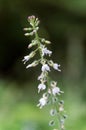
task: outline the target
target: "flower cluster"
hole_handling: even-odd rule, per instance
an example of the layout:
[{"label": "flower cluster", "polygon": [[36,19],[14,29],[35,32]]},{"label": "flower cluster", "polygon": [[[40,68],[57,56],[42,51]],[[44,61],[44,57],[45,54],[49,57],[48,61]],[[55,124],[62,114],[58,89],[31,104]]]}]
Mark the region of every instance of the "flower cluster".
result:
[{"label": "flower cluster", "polygon": [[[38,26],[40,22],[39,23],[39,19],[34,16],[29,16],[28,19],[29,24],[30,22],[30,27],[28,28],[24,28],[24,31],[28,31],[29,32],[25,32],[25,36],[34,36],[34,38],[28,46],[28,48],[35,46],[36,49],[29,54],[30,55],[24,56],[24,59],[22,60],[24,63],[24,64],[34,57],[38,52],[39,56],[38,54],[39,58],[26,66],[26,68],[34,67],[40,64],[41,64],[41,69],[40,67],[41,73],[38,77],[38,79],[40,82],[38,86],[38,93],[41,93],[39,92],[44,91],[43,95],[42,96],[39,100],[39,101],[38,105],[37,105],[40,109],[49,104],[52,104],[52,109],[51,107],[49,114],[50,112],[51,117],[57,117],[59,122],[59,128],[60,130],[64,130],[64,119],[67,117],[64,114],[64,103],[63,101],[59,99],[59,96],[64,92],[60,90],[56,81],[50,79],[49,74],[50,73],[52,69],[56,70],[60,72],[61,71],[59,67],[60,67],[60,64],[56,63],[53,62],[50,58],[52,54],[52,51],[47,48],[47,44],[50,44],[51,42],[43,38],[39,37],[38,32],[39,28]],[[49,123],[50,127],[51,126],[55,125],[55,119],[52,119]],[[54,130],[56,130],[55,128]]]}]

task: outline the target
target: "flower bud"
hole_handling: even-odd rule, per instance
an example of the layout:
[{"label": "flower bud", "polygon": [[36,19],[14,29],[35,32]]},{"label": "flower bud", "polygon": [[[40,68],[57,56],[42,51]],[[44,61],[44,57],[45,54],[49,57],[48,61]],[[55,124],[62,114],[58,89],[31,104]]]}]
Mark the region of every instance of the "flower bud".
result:
[{"label": "flower bud", "polygon": [[27,66],[25,67],[28,68],[37,66],[39,62],[37,61],[35,61],[33,62]]},{"label": "flower bud", "polygon": [[43,38],[42,37],[41,42],[45,42],[45,39]]},{"label": "flower bud", "polygon": [[35,19],[35,16],[33,15],[28,17],[28,22],[31,20]]},{"label": "flower bud", "polygon": [[51,42],[47,40],[45,40],[46,45],[47,44],[51,44]]},{"label": "flower bud", "polygon": [[35,23],[35,26],[38,26],[40,22],[38,19]]},{"label": "flower bud", "polygon": [[30,33],[26,33],[23,35],[28,36],[30,35]]}]

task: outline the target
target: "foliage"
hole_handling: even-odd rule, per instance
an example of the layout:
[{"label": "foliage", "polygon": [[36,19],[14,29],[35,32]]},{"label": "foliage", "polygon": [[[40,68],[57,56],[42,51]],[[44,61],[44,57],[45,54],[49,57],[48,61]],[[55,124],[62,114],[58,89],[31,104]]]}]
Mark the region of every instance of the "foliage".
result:
[{"label": "foliage", "polygon": [[[32,96],[33,102],[31,100],[27,101],[27,96],[29,100],[31,97],[30,93],[35,89],[32,86],[32,90],[26,90],[25,92],[23,89],[18,91],[18,84],[14,83],[15,82],[6,81],[2,80],[1,82],[0,80],[0,129],[3,130],[28,130],[26,129],[35,130],[46,130],[49,128],[47,122],[49,121],[49,117],[45,115],[49,115],[48,110],[48,108],[43,109],[42,112],[34,105],[35,100]],[[66,101],[66,106],[65,106],[67,110],[69,116],[68,117],[66,125],[66,129],[74,130],[78,129],[79,130],[85,130],[86,128],[85,122],[86,120],[86,103],[81,100],[80,99],[80,95],[78,95],[70,90],[65,92],[68,94],[64,97],[65,103]],[[28,83],[28,86],[32,85],[33,86],[35,85]],[[26,93],[28,91],[27,95]],[[38,95],[34,95],[36,96]],[[35,97],[37,98],[39,97]]]}]

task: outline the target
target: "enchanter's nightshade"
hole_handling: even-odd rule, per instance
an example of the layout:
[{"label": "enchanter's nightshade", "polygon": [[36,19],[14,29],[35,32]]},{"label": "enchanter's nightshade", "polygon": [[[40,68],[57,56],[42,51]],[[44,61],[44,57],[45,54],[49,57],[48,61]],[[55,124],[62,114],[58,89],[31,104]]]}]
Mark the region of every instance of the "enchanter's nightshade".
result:
[{"label": "enchanter's nightshade", "polygon": [[[36,48],[28,55],[23,57],[25,58],[22,60],[24,63],[29,62],[38,52],[38,59],[34,58],[36,59],[31,63],[26,66],[26,68],[35,67],[40,64],[41,66],[40,71],[41,69],[41,72],[37,79],[40,82],[38,86],[38,93],[41,93],[39,92],[44,91],[42,96],[39,100],[39,103],[37,105],[40,109],[44,107],[45,106],[50,105],[51,108],[49,114],[50,114],[52,118],[49,123],[50,126],[53,126],[54,130],[65,130],[64,123],[66,117],[64,109],[64,101],[59,99],[59,96],[63,93],[58,86],[57,81],[51,80],[49,73],[51,73],[52,67],[55,70],[60,72],[61,71],[60,66],[58,63],[54,63],[51,59],[52,51],[47,48],[47,45],[52,43],[44,38],[42,38],[38,35],[39,25],[40,22],[39,19],[32,15],[28,17],[28,21],[30,25],[30,27],[28,28],[24,28],[24,31],[26,31],[25,36],[32,36],[34,37],[31,42],[28,46],[29,49],[33,47]],[[54,126],[56,127],[58,128],[54,128]]]}]

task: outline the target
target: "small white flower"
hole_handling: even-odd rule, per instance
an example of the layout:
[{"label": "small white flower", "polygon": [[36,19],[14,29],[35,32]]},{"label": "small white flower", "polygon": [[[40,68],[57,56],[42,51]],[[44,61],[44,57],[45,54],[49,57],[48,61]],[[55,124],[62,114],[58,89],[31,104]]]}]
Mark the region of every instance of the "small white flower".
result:
[{"label": "small white flower", "polygon": [[30,58],[28,54],[26,57],[25,55],[23,60],[22,60],[24,63],[25,64]]},{"label": "small white flower", "polygon": [[53,66],[54,69],[60,71],[62,70],[59,69],[60,65],[56,63],[54,63]]},{"label": "small white flower", "polygon": [[45,90],[46,89],[46,85],[42,83],[38,85],[38,92],[39,94],[40,90]]},{"label": "small white flower", "polygon": [[26,33],[23,35],[28,36],[30,35],[30,33]]},{"label": "small white flower", "polygon": [[25,58],[22,60],[24,63],[24,64],[33,57],[35,56],[35,52],[33,51],[28,55],[23,57]]},{"label": "small white flower", "polygon": [[45,55],[49,55],[49,57],[52,53],[53,52],[47,49],[48,48],[44,48],[42,49],[43,57]]},{"label": "small white flower", "polygon": [[53,87],[52,90],[53,95],[59,94],[60,92],[60,88],[58,87]]},{"label": "small white flower", "polygon": [[39,100],[39,104],[37,106],[41,107],[40,108],[40,109],[47,104],[47,98],[48,97],[44,96]]},{"label": "small white flower", "polygon": [[44,64],[41,69],[43,73],[45,71],[50,71],[50,67],[46,64]]}]

